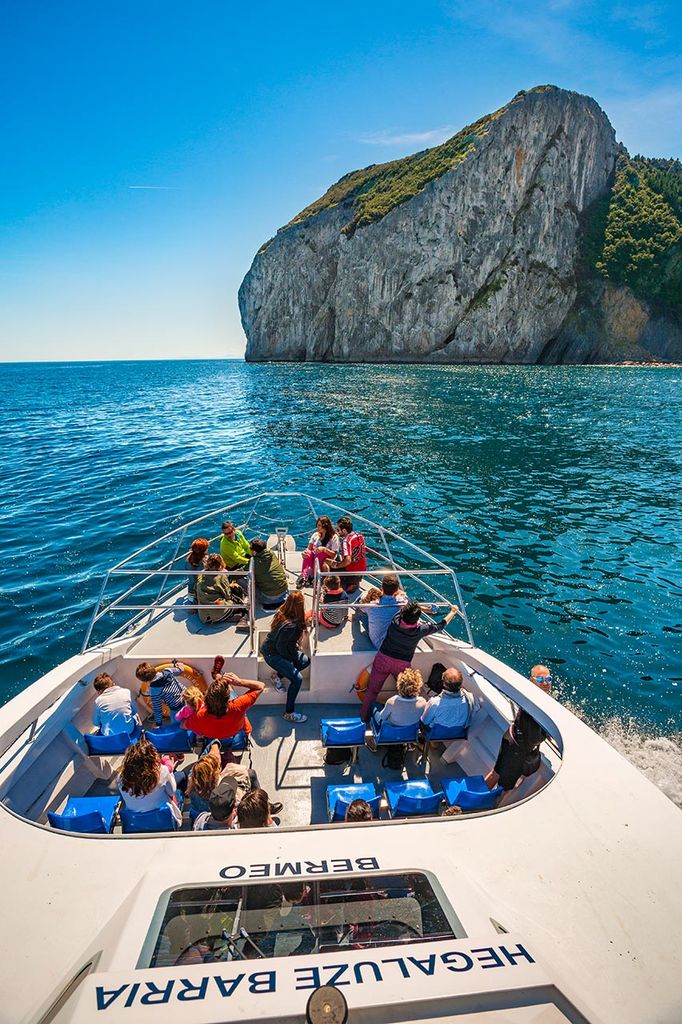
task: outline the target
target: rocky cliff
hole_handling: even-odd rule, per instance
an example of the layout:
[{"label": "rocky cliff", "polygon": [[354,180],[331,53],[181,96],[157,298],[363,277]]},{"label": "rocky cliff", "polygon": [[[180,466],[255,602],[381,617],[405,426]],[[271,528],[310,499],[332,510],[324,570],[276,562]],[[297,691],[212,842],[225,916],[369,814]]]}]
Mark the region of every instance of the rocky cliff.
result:
[{"label": "rocky cliff", "polygon": [[241,286],[239,300],[249,360],[406,361],[482,363],[589,362],[647,358],[681,358],[680,331],[625,289],[587,279],[580,269],[585,216],[612,187],[619,149],[608,118],[593,99],[552,87],[541,87],[515,97],[507,106],[461,131],[441,146],[407,158],[347,175],[261,248]]}]

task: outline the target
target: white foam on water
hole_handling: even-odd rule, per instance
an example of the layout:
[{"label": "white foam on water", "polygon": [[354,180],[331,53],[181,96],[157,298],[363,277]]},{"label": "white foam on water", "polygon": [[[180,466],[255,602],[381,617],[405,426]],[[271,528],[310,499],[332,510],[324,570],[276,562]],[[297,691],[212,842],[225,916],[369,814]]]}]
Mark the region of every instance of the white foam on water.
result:
[{"label": "white foam on water", "polygon": [[566,703],[570,710],[593,728],[605,740],[653,783],[678,806],[682,808],[682,738],[679,734],[671,736],[656,735],[651,732],[642,731],[641,724],[632,719],[625,720],[615,716],[607,719],[599,724],[594,723],[580,706],[568,701]]}]

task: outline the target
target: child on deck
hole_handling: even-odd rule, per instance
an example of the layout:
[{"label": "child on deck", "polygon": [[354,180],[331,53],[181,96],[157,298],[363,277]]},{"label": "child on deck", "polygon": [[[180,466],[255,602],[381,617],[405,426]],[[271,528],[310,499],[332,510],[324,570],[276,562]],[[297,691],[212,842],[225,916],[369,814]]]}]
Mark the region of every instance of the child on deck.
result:
[{"label": "child on deck", "polygon": [[171,667],[159,670],[147,662],[143,662],[138,665],[135,673],[138,680],[149,685],[149,695],[151,699],[155,724],[160,727],[163,722],[163,704],[165,703],[171,714],[179,711],[183,703],[183,688],[177,677],[183,674],[186,666],[174,661]]},{"label": "child on deck", "polygon": [[[322,606],[318,614],[318,622],[326,628],[333,629],[342,624],[346,621],[348,612],[347,608],[334,608],[334,605],[347,602],[347,597],[342,587],[338,576],[334,575],[324,578]],[[309,623],[313,615],[312,609],[306,613],[306,622]]]},{"label": "child on deck", "polygon": [[197,687],[188,687],[182,691],[182,698],[184,705],[175,715],[175,721],[180,722],[201,710],[204,706],[204,696],[201,690]]}]

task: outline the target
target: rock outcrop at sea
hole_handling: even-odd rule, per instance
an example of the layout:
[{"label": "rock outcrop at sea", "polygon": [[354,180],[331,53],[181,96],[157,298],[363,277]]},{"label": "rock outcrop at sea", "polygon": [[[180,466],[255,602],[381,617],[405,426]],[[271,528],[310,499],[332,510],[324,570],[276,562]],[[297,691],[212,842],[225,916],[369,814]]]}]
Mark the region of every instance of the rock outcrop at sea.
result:
[{"label": "rock outcrop at sea", "polygon": [[[348,175],[262,247],[240,287],[239,304],[247,341],[247,360],[483,363],[618,362],[629,359],[680,359],[682,332],[623,287],[585,278],[579,269],[582,213],[611,187],[619,147],[607,116],[592,98],[552,87],[541,87],[515,97],[505,108],[465,129],[453,165],[419,186],[417,193],[384,198],[400,162]],[[383,190],[378,203],[358,215],[358,199],[374,174]]]}]

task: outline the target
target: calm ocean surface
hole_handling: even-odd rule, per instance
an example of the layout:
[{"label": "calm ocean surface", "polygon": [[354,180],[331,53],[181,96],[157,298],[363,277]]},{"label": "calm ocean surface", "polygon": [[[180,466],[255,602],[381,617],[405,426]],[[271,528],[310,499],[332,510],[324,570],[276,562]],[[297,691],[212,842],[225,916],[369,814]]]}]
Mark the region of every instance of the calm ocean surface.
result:
[{"label": "calm ocean surface", "polygon": [[2,473],[0,631],[0,703],[8,699],[54,665],[78,650],[105,569],[146,542],[189,519],[259,489],[298,489],[333,500],[390,526],[457,567],[477,642],[524,673],[540,659],[557,675],[557,696],[582,712],[675,798],[682,800],[682,645],[681,512],[682,369],[279,365],[246,365],[240,361],[178,362],[0,365],[0,466]]}]

